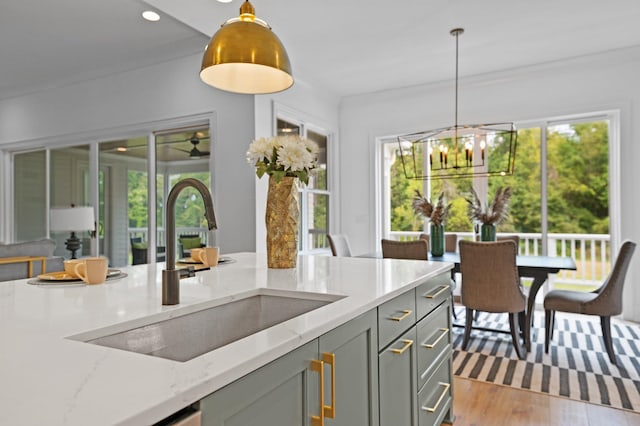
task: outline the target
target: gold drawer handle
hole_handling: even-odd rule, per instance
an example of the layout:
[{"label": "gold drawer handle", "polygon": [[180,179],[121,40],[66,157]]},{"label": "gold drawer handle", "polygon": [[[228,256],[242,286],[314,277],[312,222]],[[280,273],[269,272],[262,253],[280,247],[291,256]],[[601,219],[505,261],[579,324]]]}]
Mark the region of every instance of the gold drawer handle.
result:
[{"label": "gold drawer handle", "polygon": [[435,412],[442,401],[449,391],[450,385],[449,383],[445,383],[439,382],[439,385],[444,387],[442,388],[444,388],[442,393],[438,399],[434,407],[430,407],[422,406],[422,410],[432,413]]},{"label": "gold drawer handle", "polygon": [[448,285],[439,286],[441,287],[439,288],[441,289],[434,294],[428,294],[430,295],[425,294],[423,297],[430,299],[434,299],[435,298],[445,291],[450,288]]},{"label": "gold drawer handle", "polygon": [[312,421],[312,426],[324,426],[324,369],[324,365],[323,361],[317,360],[311,360],[311,370],[319,373],[319,386],[320,396],[319,394],[320,405],[319,416],[311,415]]},{"label": "gold drawer handle", "polygon": [[390,317],[389,319],[391,320],[400,322],[401,321],[408,317],[408,316],[412,314],[412,310],[402,310],[403,313],[404,314],[399,317]]},{"label": "gold drawer handle", "polygon": [[438,344],[441,339],[448,335],[449,329],[450,328],[442,328],[438,329],[442,332],[440,335],[433,343],[429,344],[423,343],[422,346],[428,349],[432,349]]},{"label": "gold drawer handle", "polygon": [[322,358],[323,362],[331,366],[331,406],[323,405],[324,414],[326,418],[335,418],[336,403],[335,380],[335,353],[323,353]]},{"label": "gold drawer handle", "polygon": [[403,353],[414,343],[413,340],[407,339],[400,340],[406,344],[400,349],[391,349],[391,353],[392,352],[396,354],[401,354]]}]

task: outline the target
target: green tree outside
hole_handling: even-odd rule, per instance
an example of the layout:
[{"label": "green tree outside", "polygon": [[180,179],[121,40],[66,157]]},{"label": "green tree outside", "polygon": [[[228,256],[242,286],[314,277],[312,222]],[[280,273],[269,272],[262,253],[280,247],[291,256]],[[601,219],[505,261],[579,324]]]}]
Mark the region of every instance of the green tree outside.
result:
[{"label": "green tree outside", "polygon": [[[609,230],[608,199],[608,122],[601,121],[549,127],[547,137],[547,164],[548,228],[550,233],[584,233],[607,234]],[[510,204],[510,218],[498,227],[498,232],[536,233],[541,230],[541,201],[540,128],[518,130],[518,137],[515,172],[513,176],[488,178],[488,189],[490,199],[499,186],[512,186],[514,189]],[[414,214],[411,204],[415,188],[423,192],[423,182],[405,178],[401,162],[399,158],[391,165],[391,230],[405,232],[418,232],[423,230],[423,220]],[[431,190],[431,198],[436,198],[442,190],[452,207],[445,229],[450,232],[473,232],[473,225],[467,215],[467,204],[465,199],[471,192],[472,179],[453,179],[449,180],[433,180]],[[506,152],[498,145],[488,153],[489,161],[506,162]]]}]

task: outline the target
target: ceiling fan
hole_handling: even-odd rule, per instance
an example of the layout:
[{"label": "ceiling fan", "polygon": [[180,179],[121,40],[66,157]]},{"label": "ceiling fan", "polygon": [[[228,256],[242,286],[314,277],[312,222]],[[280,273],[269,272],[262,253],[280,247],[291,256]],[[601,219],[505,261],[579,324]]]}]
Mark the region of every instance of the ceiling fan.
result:
[{"label": "ceiling fan", "polygon": [[194,146],[191,150],[182,149],[177,147],[171,147],[180,151],[189,153],[189,159],[199,159],[204,157],[208,157],[211,153],[208,151],[202,151],[198,149],[198,144],[199,146],[201,140],[209,139],[209,137],[202,137],[202,138],[198,136],[197,131],[188,139],[183,140],[188,141]]}]

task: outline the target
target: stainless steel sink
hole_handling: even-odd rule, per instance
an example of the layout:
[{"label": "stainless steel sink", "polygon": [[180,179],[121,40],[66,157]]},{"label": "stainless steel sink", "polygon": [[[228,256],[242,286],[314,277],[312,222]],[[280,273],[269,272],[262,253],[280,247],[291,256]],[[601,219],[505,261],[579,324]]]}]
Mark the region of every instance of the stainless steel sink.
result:
[{"label": "stainless steel sink", "polygon": [[271,290],[265,293],[251,295],[244,298],[180,316],[134,328],[124,331],[87,340],[78,337],[72,338],[103,346],[184,362],[240,339],[326,305],[342,297],[333,295],[287,292],[280,294],[276,291]]}]

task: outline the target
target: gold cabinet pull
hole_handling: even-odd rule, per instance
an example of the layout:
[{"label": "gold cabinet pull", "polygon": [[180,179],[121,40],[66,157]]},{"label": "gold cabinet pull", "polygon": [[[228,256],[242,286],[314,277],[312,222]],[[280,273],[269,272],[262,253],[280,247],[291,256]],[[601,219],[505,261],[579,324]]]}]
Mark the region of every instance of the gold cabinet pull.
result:
[{"label": "gold cabinet pull", "polygon": [[432,343],[431,344],[427,344],[426,342],[421,345],[422,346],[428,349],[433,349],[439,342],[439,341],[447,335],[449,331],[449,328],[440,328],[439,330],[442,332],[438,338]]},{"label": "gold cabinet pull", "polygon": [[324,365],[323,361],[317,360],[311,360],[311,370],[319,373],[319,388],[320,394],[319,398],[320,402],[319,416],[311,416],[312,422],[311,421],[312,426],[324,426],[324,369]]},{"label": "gold cabinet pull", "polygon": [[442,293],[450,288],[448,285],[442,285],[444,286],[440,286],[440,290],[433,294],[426,294],[422,297],[424,297],[428,299],[433,299],[440,295]]},{"label": "gold cabinet pull", "polygon": [[322,358],[323,362],[331,367],[331,406],[325,405],[323,407],[324,414],[326,418],[335,418],[336,401],[335,382],[335,353],[323,353]]},{"label": "gold cabinet pull", "polygon": [[403,353],[414,343],[413,340],[407,339],[400,340],[406,344],[400,349],[391,349],[391,353],[392,352],[396,354],[401,354]]},{"label": "gold cabinet pull", "polygon": [[412,314],[412,310],[402,310],[403,313],[404,314],[399,317],[390,317],[389,319],[394,321],[398,321],[398,322],[403,320]]},{"label": "gold cabinet pull", "polygon": [[433,407],[429,407],[423,406],[420,408],[423,410],[431,413],[435,412],[442,401],[447,394],[451,385],[448,383],[439,382],[439,385],[443,387],[443,391]]}]

